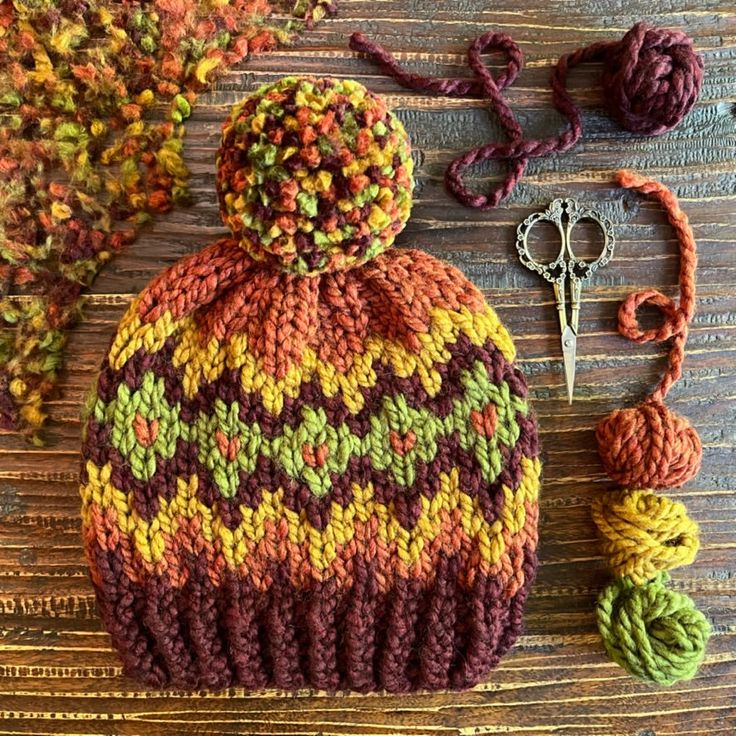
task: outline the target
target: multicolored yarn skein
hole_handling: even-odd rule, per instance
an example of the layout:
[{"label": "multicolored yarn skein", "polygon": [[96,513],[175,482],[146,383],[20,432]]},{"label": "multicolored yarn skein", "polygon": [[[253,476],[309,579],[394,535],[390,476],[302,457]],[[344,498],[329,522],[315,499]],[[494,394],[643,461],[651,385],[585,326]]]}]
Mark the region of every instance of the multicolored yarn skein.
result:
[{"label": "multicolored yarn skein", "polygon": [[[653,289],[630,294],[619,309],[619,332],[635,342],[672,340],[666,373],[648,398],[636,408],[615,411],[599,423],[596,433],[600,457],[608,475],[625,490],[611,492],[593,502],[592,514],[603,541],[603,551],[616,578],[601,594],[597,606],[597,623],[609,656],[636,677],[667,685],[693,677],[702,661],[710,631],[707,620],[689,597],[666,587],[669,570],[692,563],[699,548],[698,526],[688,515],[683,504],[655,494],[652,490],[681,485],[696,476],[701,464],[702,446],[696,431],[686,419],[671,412],[663,403],[666,394],[681,375],[689,324],[694,314],[695,294],[696,245],[689,223],[674,194],[660,183],[625,170],[617,174],[617,184],[654,198],[663,205],[680,244],[680,304]],[[658,329],[641,330],[635,311],[646,302],[661,308],[666,320]]]},{"label": "multicolored yarn skein", "polygon": [[[690,110],[699,95],[703,74],[703,60],[694,48],[692,41],[683,31],[653,28],[638,22],[620,41],[600,42],[561,57],[553,71],[551,80],[553,104],[569,123],[562,133],[543,139],[526,139],[513,112],[501,92],[513,84],[523,65],[522,51],[510,36],[504,33],[488,32],[475,39],[468,49],[468,65],[476,78],[438,79],[407,73],[389,52],[360,33],[354,33],[349,41],[351,49],[365,53],[388,74],[405,87],[435,94],[457,97],[472,95],[488,99],[490,112],[495,112],[508,139],[508,143],[490,143],[471,149],[455,159],[447,169],[445,179],[448,190],[464,205],[482,209],[492,209],[509,196],[523,176],[530,159],[567,151],[574,146],[582,135],[581,113],[567,89],[568,71],[582,63],[599,62],[603,64],[602,84],[606,91],[605,100],[611,115],[625,129],[637,134],[658,135],[674,128]],[[464,174],[470,166],[488,160],[508,161],[509,171],[502,182],[483,195],[474,192],[464,184]],[[483,62],[482,53],[502,52],[508,59],[506,68],[495,78]]]},{"label": "multicolored yarn skein", "polygon": [[389,248],[409,217],[413,187],[411,149],[405,130],[383,101],[352,80],[287,78],[261,88],[234,108],[224,127],[217,174],[221,213],[233,234],[170,267],[136,298],[119,327],[91,397],[82,451],[81,493],[84,540],[99,607],[127,673],[157,687],[220,688],[229,686],[407,691],[469,687],[486,677],[520,632],[525,599],[535,573],[540,465],[537,428],[510,337],[482,295],[458,270],[419,251]]},{"label": "multicolored yarn skein", "polygon": [[302,24],[308,25],[335,9],[333,0],[296,0],[290,21],[280,3],[263,0],[223,0],[199,2],[184,0],[67,0],[35,0],[31,2],[0,0],[0,430],[19,431],[40,444],[39,430],[46,418],[44,402],[54,387],[61,365],[67,330],[80,316],[84,291],[111,257],[134,240],[144,223],[188,199],[188,170],[182,155],[185,124],[199,92],[208,88],[220,71],[247,57],[289,41]]}]

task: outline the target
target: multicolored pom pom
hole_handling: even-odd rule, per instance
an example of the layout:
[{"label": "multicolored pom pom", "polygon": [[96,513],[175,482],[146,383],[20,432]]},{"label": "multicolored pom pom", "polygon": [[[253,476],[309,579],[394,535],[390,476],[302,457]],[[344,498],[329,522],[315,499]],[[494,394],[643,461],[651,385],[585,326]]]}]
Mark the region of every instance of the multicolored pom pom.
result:
[{"label": "multicolored pom pom", "polygon": [[387,109],[385,102],[355,81],[288,77],[263,87],[234,108],[225,124],[217,162],[217,180],[222,217],[254,260],[276,259],[283,270],[303,275],[345,269],[365,262],[390,246],[407,221],[412,204],[413,168],[408,138],[402,123]]}]

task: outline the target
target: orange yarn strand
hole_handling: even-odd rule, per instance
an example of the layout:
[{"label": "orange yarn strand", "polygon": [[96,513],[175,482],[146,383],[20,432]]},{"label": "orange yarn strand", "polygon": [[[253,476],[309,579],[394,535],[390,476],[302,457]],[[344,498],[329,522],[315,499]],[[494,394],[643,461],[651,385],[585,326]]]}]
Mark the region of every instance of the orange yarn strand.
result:
[{"label": "orange yarn strand", "polygon": [[[664,208],[677,237],[680,249],[680,270],[679,274],[680,296],[679,305],[656,289],[650,289],[632,293],[624,301],[619,310],[619,332],[632,341],[642,343],[654,340],[659,342],[674,338],[670,351],[668,369],[649,398],[661,401],[681,375],[689,324],[693,318],[695,306],[695,274],[697,263],[696,243],[686,214],[682,211],[675,195],[661,183],[624,169],[616,174],[616,183],[625,188],[634,189],[659,201]],[[644,303],[651,303],[660,308],[666,317],[663,323],[658,329],[642,330],[637,322],[636,311]]]},{"label": "orange yarn strand", "polygon": [[[680,294],[679,305],[656,289],[649,289],[632,293],[622,303],[618,314],[620,334],[638,343],[672,339],[667,370],[652,393],[637,407],[615,411],[599,423],[596,434],[601,460],[608,475],[625,489],[649,488],[656,489],[682,485],[696,475],[701,465],[702,449],[700,438],[687,420],[673,413],[664,405],[663,400],[672,386],[681,376],[689,324],[693,317],[695,305],[695,270],[697,262],[696,245],[687,217],[680,208],[676,196],[662,184],[629,171],[619,171],[615,179],[619,185],[648,195],[661,203],[676,234],[680,249]],[[664,315],[664,322],[656,329],[643,330],[637,321],[636,310],[646,302],[658,306]]]}]

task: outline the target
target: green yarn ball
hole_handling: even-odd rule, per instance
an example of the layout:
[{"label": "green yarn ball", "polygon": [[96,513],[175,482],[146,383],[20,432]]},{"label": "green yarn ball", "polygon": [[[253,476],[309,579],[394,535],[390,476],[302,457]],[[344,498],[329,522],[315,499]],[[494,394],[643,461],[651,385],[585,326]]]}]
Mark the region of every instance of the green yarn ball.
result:
[{"label": "green yarn ball", "polygon": [[217,162],[217,182],[222,218],[254,260],[272,262],[285,271],[307,276],[361,265],[389,247],[407,222],[412,204],[413,170],[409,140],[402,123],[388,109],[384,101],[353,80],[288,77],[264,86],[235,106],[224,126]]},{"label": "green yarn ball", "polygon": [[596,609],[598,626],[607,652],[610,658],[634,676],[662,685],[670,685],[679,681],[692,679],[702,661],[710,632],[709,623],[690,597],[665,587],[670,577],[664,572],[644,585],[637,586],[627,577],[614,580],[600,594]]}]

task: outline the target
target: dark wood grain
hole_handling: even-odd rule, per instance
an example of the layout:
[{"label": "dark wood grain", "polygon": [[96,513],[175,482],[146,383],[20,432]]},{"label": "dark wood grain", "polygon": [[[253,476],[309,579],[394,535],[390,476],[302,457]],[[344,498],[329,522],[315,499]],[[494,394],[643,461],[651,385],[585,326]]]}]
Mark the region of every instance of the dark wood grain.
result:
[{"label": "dark wood grain", "polygon": [[[340,17],[323,23],[292,48],[255,59],[228,73],[200,103],[189,125],[185,156],[193,172],[194,205],[159,220],[103,273],[90,294],[85,321],[70,336],[67,369],[51,408],[47,447],[33,450],[12,435],[0,436],[0,734],[334,734],[464,736],[487,734],[583,736],[728,736],[736,732],[736,263],[736,13],[732,3],[711,0],[488,2],[477,0],[342,0]],[[481,286],[515,336],[521,363],[529,378],[544,442],[545,478],[542,498],[540,572],[528,608],[525,633],[488,683],[468,693],[373,696],[229,692],[218,695],[145,692],[124,677],[97,615],[80,545],[77,475],[81,404],[124,307],[154,274],[222,233],[214,192],[214,153],[227,107],[256,85],[289,72],[354,77],[387,96],[413,138],[418,184],[412,220],[399,241],[451,261]],[[611,187],[611,173],[624,165],[659,177],[676,190],[692,221],[700,252],[698,311],[690,338],[684,378],[671,393],[670,406],[693,421],[706,447],[699,478],[674,493],[700,524],[703,544],[695,565],[676,571],[674,587],[692,594],[714,627],[705,664],[695,680],[665,690],[634,681],[603,656],[593,617],[594,598],[607,579],[589,512],[590,501],[608,487],[594,448],[593,427],[610,409],[639,400],[656,381],[664,365],[664,346],[627,344],[614,330],[618,303],[631,289],[653,286],[675,296],[678,265],[675,240],[656,206]],[[639,19],[686,29],[706,57],[706,80],[699,105],[676,131],[660,139],[630,138],[604,115],[594,67],[574,72],[572,83],[584,112],[585,139],[572,153],[531,163],[527,177],[505,206],[487,214],[464,209],[448,197],[441,182],[446,164],[462,149],[500,135],[477,100],[446,100],[405,92],[346,50],[348,33],[359,28],[398,52],[401,59],[421,73],[461,74],[467,41],[490,27],[511,33],[523,48],[528,65],[508,96],[529,136],[551,134],[561,122],[549,108],[548,66],[571,48],[621,35]],[[566,405],[552,294],[516,261],[513,245],[516,223],[554,197],[571,195],[598,206],[617,223],[617,256],[584,294],[575,404]],[[480,188],[499,173],[499,168],[487,165],[473,173]]]}]

